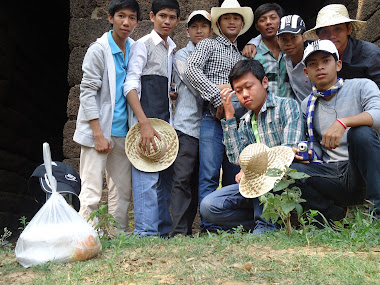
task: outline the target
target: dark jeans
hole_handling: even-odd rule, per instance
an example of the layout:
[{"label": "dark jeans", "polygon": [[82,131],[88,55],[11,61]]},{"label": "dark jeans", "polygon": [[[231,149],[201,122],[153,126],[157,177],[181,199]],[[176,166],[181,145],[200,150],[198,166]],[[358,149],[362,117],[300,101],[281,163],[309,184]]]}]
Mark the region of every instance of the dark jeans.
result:
[{"label": "dark jeans", "polygon": [[261,216],[263,209],[258,198],[250,199],[242,196],[239,191],[239,184],[233,184],[215,191],[206,196],[202,201],[200,205],[200,212],[203,218],[208,222],[222,227],[224,230],[236,228],[241,224],[246,231],[252,231],[259,225],[269,228],[276,228],[276,226],[268,222],[263,218]]},{"label": "dark jeans", "polygon": [[199,161],[199,140],[193,137],[187,135],[177,130],[177,134],[179,139],[179,150],[178,155],[173,165],[173,176],[171,196],[172,231],[171,234],[173,236],[177,234],[190,235],[192,234],[192,225],[197,212],[198,202],[198,183]]},{"label": "dark jeans", "polygon": [[[227,186],[235,183],[235,175],[240,171],[240,167],[229,162],[225,152],[225,147],[223,143],[223,132],[220,121],[212,117],[207,110],[202,117],[200,130],[199,149],[199,157],[200,161],[199,176],[199,203],[201,203],[202,199],[217,189],[219,185],[220,172],[221,166],[223,170],[222,186]],[[218,227],[206,222],[201,215],[201,230],[215,231],[222,228]]]},{"label": "dark jeans", "polygon": [[340,206],[347,206],[362,203],[364,198],[373,202],[379,216],[380,212],[380,143],[378,135],[371,127],[363,126],[349,129],[347,137],[348,141],[349,160],[345,161],[319,164],[312,163],[308,164],[293,163],[290,167],[311,176],[295,183],[301,188],[303,197],[306,201],[303,206],[305,210],[312,209],[320,211],[327,219],[336,220],[342,219],[345,214],[343,210]]}]

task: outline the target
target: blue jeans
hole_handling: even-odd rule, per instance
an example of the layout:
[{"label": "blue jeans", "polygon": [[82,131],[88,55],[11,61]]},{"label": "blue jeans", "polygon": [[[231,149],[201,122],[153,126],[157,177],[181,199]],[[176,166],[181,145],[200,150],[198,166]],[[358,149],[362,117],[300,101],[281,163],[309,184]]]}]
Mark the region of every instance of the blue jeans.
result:
[{"label": "blue jeans", "polygon": [[307,202],[304,203],[304,210],[312,209],[320,211],[327,219],[338,220],[344,217],[345,213],[340,206],[347,206],[362,203],[364,198],[373,202],[379,217],[380,211],[380,144],[378,135],[371,127],[363,126],[349,129],[347,136],[348,142],[349,161],[345,161],[319,164],[312,163],[308,164],[293,163],[290,167],[311,176],[295,183],[301,188],[303,197]]},{"label": "blue jeans", "polygon": [[133,202],[134,208],[134,214],[135,226],[134,233],[140,236],[151,235],[167,235],[171,230],[171,218],[169,209],[170,205],[170,195],[172,179],[172,168],[170,167],[164,171],[153,173],[142,172],[133,167],[132,168]]},{"label": "blue jeans", "polygon": [[[217,189],[219,185],[220,173],[221,166],[223,170],[222,186],[225,186],[235,184],[235,175],[240,171],[240,167],[229,162],[225,152],[225,147],[223,143],[223,132],[220,121],[212,117],[208,111],[203,114],[200,127],[199,150],[199,157],[200,161],[199,172],[199,204],[202,202],[203,198]],[[214,227],[205,221],[201,215],[201,231],[221,229],[220,227]]]},{"label": "blue jeans", "polygon": [[253,231],[256,225],[260,224],[269,228],[275,228],[275,226],[261,217],[263,207],[260,203],[258,198],[251,199],[243,197],[240,193],[238,184],[234,184],[222,188],[213,192],[205,197],[200,204],[200,213],[207,222],[222,226],[225,229],[231,229],[242,225],[245,230],[249,231],[249,230]]}]

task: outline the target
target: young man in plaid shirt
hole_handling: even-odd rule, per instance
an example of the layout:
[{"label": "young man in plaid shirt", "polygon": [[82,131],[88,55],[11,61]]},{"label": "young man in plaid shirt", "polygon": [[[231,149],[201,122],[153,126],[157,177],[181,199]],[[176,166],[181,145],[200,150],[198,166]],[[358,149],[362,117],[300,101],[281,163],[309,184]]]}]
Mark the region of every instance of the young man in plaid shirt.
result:
[{"label": "young man in plaid shirt", "polygon": [[[252,24],[253,20],[253,13],[251,7],[241,7],[237,0],[227,0],[219,7],[215,7],[211,8],[212,26],[214,31],[218,36],[214,39],[205,39],[199,42],[188,59],[188,64],[185,74],[191,84],[205,101],[200,129],[199,146],[199,156],[200,160],[199,177],[199,204],[207,194],[216,190],[219,185],[220,172],[221,166],[223,170],[222,185],[225,186],[235,183],[234,178],[241,168],[232,164],[227,159],[224,146],[222,141],[223,137],[223,132],[221,127],[220,120],[223,116],[223,106],[220,97],[220,91],[224,88],[229,86],[228,81],[228,75],[234,64],[241,59],[241,55],[238,49],[236,40],[238,36],[246,32]],[[201,231],[214,231],[221,228],[214,228],[212,224],[207,224],[202,217],[201,226]],[[243,113],[246,111],[239,111]]]},{"label": "young man in plaid shirt", "polygon": [[[280,97],[296,98],[289,82],[289,77],[286,69],[285,54],[282,52],[278,43],[277,33],[280,21],[284,14],[284,12],[281,6],[275,3],[266,3],[256,8],[254,15],[254,22],[256,30],[260,32],[260,36],[251,40],[243,50],[243,55],[249,58],[253,58],[262,64],[269,82],[268,90]],[[249,48],[256,45],[256,53]]]},{"label": "young man in plaid shirt", "polygon": [[[263,143],[269,147],[273,147],[282,145],[292,147],[302,139],[302,119],[298,104],[294,99],[278,97],[267,91],[269,81],[265,74],[263,66],[257,60],[242,60],[237,63],[231,71],[229,78],[232,88],[226,88],[220,93],[226,115],[222,122],[223,132],[227,155],[231,163],[237,164],[241,151],[250,144],[257,143]],[[276,226],[261,218],[262,208],[257,198],[251,199],[245,198],[239,193],[239,184],[234,184],[215,191],[204,198],[200,206],[200,212],[206,221],[230,229],[235,228],[240,225],[256,234],[271,230],[275,230]],[[240,120],[239,129],[234,115],[235,111],[231,103],[231,97],[236,94],[241,105],[250,110]],[[240,182],[242,171],[236,177],[236,183]],[[301,158],[295,155],[296,160]]]}]

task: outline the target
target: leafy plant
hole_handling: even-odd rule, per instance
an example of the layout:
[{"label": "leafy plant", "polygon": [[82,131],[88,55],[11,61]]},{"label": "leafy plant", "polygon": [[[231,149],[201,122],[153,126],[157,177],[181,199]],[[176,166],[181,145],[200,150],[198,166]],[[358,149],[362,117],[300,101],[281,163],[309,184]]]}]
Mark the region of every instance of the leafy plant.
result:
[{"label": "leafy plant", "polygon": [[19,219],[21,226],[17,228],[22,231],[23,231],[29,223],[29,222],[26,221],[27,218],[24,216],[23,216]]},{"label": "leafy plant", "polygon": [[97,220],[97,224],[95,227],[96,230],[100,229],[103,233],[103,237],[109,238],[113,238],[115,235],[115,228],[120,227],[120,223],[117,221],[115,219],[108,211],[107,205],[103,205],[99,206],[98,210],[92,211],[88,220]]},{"label": "leafy plant", "polygon": [[4,228],[4,232],[1,236],[0,234],[0,247],[3,247],[11,245],[6,239],[10,237],[12,235],[12,231],[11,233],[7,228],[7,227]]},{"label": "leafy plant", "polygon": [[[295,182],[295,180],[309,177],[309,175],[287,167],[283,170],[274,168],[268,170],[267,175],[273,177],[277,177],[284,173],[282,179],[277,182],[272,191],[275,193],[269,192],[259,197],[260,202],[264,204],[262,217],[274,223],[279,223],[285,225],[287,235],[289,236],[292,232],[291,217],[291,211],[296,210],[298,218],[302,215],[303,211],[302,207],[300,203],[307,201],[301,198],[301,192],[300,188],[296,186],[292,186]],[[276,193],[281,191],[281,194]]]}]

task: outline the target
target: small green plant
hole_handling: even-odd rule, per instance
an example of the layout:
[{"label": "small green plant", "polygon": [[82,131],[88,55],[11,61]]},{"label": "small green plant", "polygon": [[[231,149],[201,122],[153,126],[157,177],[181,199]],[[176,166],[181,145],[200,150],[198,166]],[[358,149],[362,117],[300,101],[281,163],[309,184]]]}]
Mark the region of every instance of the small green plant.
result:
[{"label": "small green plant", "polygon": [[[294,184],[296,179],[300,179],[309,177],[309,175],[287,167],[283,170],[274,168],[268,170],[267,175],[272,177],[276,177],[284,173],[282,179],[277,182],[272,191],[275,193],[269,192],[259,197],[260,202],[264,204],[262,217],[273,223],[285,224],[286,233],[289,237],[292,231],[291,219],[291,211],[296,210],[298,218],[302,215],[303,211],[302,207],[300,203],[307,201],[301,198],[301,191],[299,187],[295,186],[289,187]],[[282,194],[277,194],[280,190]]]},{"label": "small green plant", "polygon": [[0,247],[4,247],[12,245],[7,241],[7,237],[8,238],[12,235],[12,231],[11,233],[7,228],[7,227],[4,228],[4,232],[1,236],[0,234]]},{"label": "small green plant", "polygon": [[92,211],[88,220],[97,220],[97,224],[94,229],[98,230],[99,229],[103,231],[103,237],[101,238],[113,238],[115,235],[115,228],[120,227],[120,223],[117,221],[115,219],[108,211],[107,205],[101,205],[98,210]]},{"label": "small green plant", "polygon": [[24,216],[23,216],[19,219],[21,226],[17,228],[22,231],[23,231],[29,223],[29,222],[26,221],[27,218]]}]

